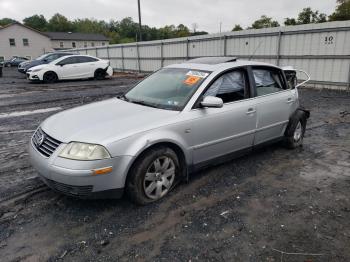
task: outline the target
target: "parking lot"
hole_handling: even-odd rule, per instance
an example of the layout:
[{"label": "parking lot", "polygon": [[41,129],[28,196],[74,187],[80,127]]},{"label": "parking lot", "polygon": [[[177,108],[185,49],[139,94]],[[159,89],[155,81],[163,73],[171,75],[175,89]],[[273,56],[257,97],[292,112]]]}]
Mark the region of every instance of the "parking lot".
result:
[{"label": "parking lot", "polygon": [[300,89],[301,104],[311,111],[303,147],[295,150],[288,150],[278,144],[258,150],[251,154],[218,166],[212,167],[191,176],[190,181],[179,185],[163,200],[155,204],[141,207],[133,204],[126,198],[119,200],[78,200],[55,193],[44,186],[29,163],[27,149],[30,137],[40,122],[52,114],[73,107],[113,97],[124,92],[141,79],[133,75],[121,74],[103,81],[74,81],[51,84],[30,83],[14,69],[4,68],[4,76],[0,81],[0,261],[151,261],[224,261],[350,261],[350,92],[330,90]]}]

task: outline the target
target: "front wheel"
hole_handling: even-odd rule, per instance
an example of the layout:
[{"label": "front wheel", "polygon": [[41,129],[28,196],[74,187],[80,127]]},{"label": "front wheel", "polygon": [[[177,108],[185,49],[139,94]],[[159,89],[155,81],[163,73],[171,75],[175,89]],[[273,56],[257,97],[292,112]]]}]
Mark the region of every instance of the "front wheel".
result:
[{"label": "front wheel", "polygon": [[58,79],[57,75],[55,74],[57,73],[51,72],[46,72],[43,77],[43,81],[46,83],[53,83],[57,81]]},{"label": "front wheel", "polygon": [[127,193],[133,202],[137,204],[144,205],[159,200],[168,194],[175,184],[175,181],[180,174],[180,167],[178,158],[176,154],[172,149],[165,147],[158,147],[150,150],[146,152],[136,161],[131,170],[126,185]]}]

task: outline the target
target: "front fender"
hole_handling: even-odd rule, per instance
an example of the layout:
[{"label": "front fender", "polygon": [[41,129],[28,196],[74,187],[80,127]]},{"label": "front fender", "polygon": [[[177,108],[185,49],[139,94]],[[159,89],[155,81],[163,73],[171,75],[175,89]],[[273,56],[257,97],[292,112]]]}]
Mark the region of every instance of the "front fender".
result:
[{"label": "front fender", "polygon": [[188,165],[192,163],[192,155],[189,148],[190,148],[184,137],[177,133],[167,130],[164,131],[146,132],[128,137],[112,143],[107,146],[110,153],[113,157],[125,155],[131,156],[135,158],[139,156],[143,152],[147,149],[157,144],[162,143],[171,143],[179,147],[182,151],[185,157],[186,162]]}]

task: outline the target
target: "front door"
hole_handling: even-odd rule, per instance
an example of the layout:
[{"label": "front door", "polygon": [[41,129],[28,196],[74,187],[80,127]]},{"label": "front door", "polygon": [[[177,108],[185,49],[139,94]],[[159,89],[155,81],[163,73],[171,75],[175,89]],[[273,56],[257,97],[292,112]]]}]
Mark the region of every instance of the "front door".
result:
[{"label": "front door", "polygon": [[191,130],[193,159],[193,163],[196,164],[243,149],[252,148],[257,118],[255,100],[250,98],[249,89],[249,84],[246,69],[238,69],[233,71],[227,72],[218,77],[202,96],[216,96],[223,99],[224,104],[222,108],[203,108],[199,107],[194,109],[190,112],[193,120]]}]

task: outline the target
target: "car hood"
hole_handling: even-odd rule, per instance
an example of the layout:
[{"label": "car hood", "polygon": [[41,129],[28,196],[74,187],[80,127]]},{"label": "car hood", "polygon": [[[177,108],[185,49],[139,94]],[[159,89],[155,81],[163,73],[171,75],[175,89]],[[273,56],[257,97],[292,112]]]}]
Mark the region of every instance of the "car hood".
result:
[{"label": "car hood", "polygon": [[33,67],[36,66],[44,64],[44,62],[40,60],[34,60],[32,61],[31,61],[27,64],[24,65],[25,68],[28,69]]},{"label": "car hood", "polygon": [[42,64],[28,68],[29,69],[32,71],[36,69],[42,69],[47,68],[47,64]]},{"label": "car hood", "polygon": [[45,120],[41,127],[47,134],[58,140],[66,143],[75,141],[100,144],[106,146],[110,143],[130,136],[134,134],[152,129],[170,123],[174,116],[178,115],[179,112],[148,107],[131,103],[115,98],[111,99],[82,106],[61,112],[54,115]]}]

